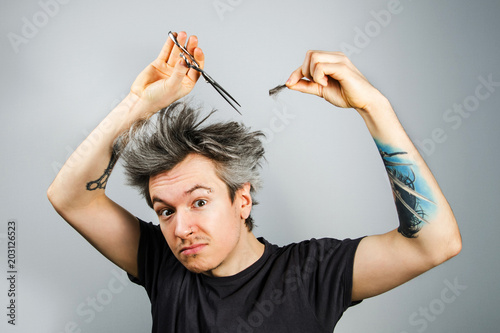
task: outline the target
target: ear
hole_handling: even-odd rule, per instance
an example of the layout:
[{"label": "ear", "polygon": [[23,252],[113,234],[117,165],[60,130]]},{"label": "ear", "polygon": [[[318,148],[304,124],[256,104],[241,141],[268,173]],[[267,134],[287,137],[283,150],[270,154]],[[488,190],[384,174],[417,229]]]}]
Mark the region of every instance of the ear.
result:
[{"label": "ear", "polygon": [[249,216],[251,211],[252,205],[252,198],[250,193],[251,185],[251,184],[247,182],[236,192],[236,198],[239,199],[234,201],[237,202],[239,211],[240,213],[240,218],[246,220]]}]

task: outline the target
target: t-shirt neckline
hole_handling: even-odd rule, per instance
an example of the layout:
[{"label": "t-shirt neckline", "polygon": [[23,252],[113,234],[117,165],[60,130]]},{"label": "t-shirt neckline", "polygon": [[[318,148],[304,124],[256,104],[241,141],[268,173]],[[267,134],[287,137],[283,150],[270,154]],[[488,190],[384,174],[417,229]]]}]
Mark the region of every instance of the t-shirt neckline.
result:
[{"label": "t-shirt neckline", "polygon": [[272,245],[266,240],[262,237],[258,237],[259,242],[265,245],[264,251],[260,258],[248,267],[241,271],[235,274],[230,276],[218,277],[214,277],[210,276],[200,273],[200,275],[204,281],[210,284],[214,285],[218,285],[229,284],[244,278],[252,274],[257,271],[262,267],[269,257],[271,253],[271,249]]}]

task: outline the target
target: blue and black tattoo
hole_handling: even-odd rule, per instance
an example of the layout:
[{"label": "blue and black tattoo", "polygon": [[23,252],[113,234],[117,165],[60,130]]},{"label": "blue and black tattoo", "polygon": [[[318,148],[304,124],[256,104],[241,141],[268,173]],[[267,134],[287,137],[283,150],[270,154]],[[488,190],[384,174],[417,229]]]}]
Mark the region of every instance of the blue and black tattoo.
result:
[{"label": "blue and black tattoo", "polygon": [[422,227],[424,223],[428,223],[428,216],[432,213],[435,208],[435,203],[431,198],[428,187],[424,180],[419,175],[418,170],[416,171],[413,164],[404,158],[407,152],[397,150],[376,140],[377,145],[387,171],[393,192],[397,211],[400,223],[398,230],[403,236],[410,238],[415,238]]}]

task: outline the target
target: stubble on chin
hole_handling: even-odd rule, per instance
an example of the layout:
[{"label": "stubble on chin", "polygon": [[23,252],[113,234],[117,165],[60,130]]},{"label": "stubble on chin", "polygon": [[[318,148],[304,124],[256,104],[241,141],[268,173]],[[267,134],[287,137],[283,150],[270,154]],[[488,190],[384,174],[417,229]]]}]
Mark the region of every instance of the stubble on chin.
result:
[{"label": "stubble on chin", "polygon": [[204,274],[209,276],[213,276],[213,271],[220,267],[223,263],[223,262],[217,263],[219,264],[214,264],[210,265],[201,263],[189,262],[192,260],[199,260],[201,259],[199,255],[198,254],[194,254],[190,256],[190,260],[183,262],[183,265],[191,272],[198,274]]}]

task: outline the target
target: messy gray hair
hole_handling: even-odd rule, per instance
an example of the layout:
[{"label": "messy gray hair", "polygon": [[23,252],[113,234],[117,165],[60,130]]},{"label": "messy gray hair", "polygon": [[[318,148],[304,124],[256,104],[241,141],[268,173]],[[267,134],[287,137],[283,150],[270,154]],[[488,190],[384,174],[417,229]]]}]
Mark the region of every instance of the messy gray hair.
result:
[{"label": "messy gray hair", "polygon": [[[251,185],[250,193],[254,195],[261,186],[260,170],[261,162],[264,156],[264,150],[261,139],[265,135],[260,131],[252,131],[240,123],[232,121],[204,124],[214,111],[200,121],[200,111],[182,102],[177,102],[162,110],[148,120],[144,120],[135,124],[115,141],[114,147],[122,159],[129,185],[138,188],[150,207],[153,207],[149,191],[149,181],[150,177],[173,168],[190,154],[195,153],[208,158],[213,161],[216,174],[227,186],[231,202],[233,202],[237,191],[247,182]],[[245,222],[249,232],[254,228],[253,220],[250,215]]]}]

